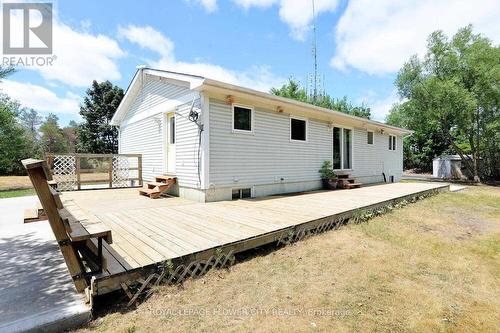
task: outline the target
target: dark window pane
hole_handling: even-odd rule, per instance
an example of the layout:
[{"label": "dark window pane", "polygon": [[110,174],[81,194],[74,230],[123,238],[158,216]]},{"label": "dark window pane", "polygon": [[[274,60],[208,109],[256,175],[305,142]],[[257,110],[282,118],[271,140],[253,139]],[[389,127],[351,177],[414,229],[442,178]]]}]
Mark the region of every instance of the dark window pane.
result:
[{"label": "dark window pane", "polygon": [[350,169],[351,167],[351,154],[352,156],[351,147],[351,130],[349,129],[344,129],[344,143],[343,150],[344,148],[343,155],[343,168],[346,169]]},{"label": "dark window pane", "polygon": [[396,150],[396,136],[393,136],[393,150]]},{"label": "dark window pane", "polygon": [[251,131],[251,109],[234,106],[234,129],[239,130]]},{"label": "dark window pane", "polygon": [[175,118],[173,117],[171,118],[170,119],[170,126],[169,130],[170,132],[170,136],[169,140],[171,144],[175,144]]},{"label": "dark window pane", "polygon": [[251,196],[251,189],[249,188],[245,189],[241,189],[241,198],[250,198]]},{"label": "dark window pane", "polygon": [[392,136],[389,136],[389,150],[392,150]]},{"label": "dark window pane", "polygon": [[374,133],[372,132],[367,132],[367,143],[369,144],[373,144],[373,139]]},{"label": "dark window pane", "polygon": [[340,169],[341,167],[341,129],[336,127],[333,130],[333,168],[336,169]]},{"label": "dark window pane", "polygon": [[233,189],[232,192],[232,199],[235,200],[240,198],[240,190],[238,189]]},{"label": "dark window pane", "polygon": [[305,141],[306,139],[306,121],[298,119],[293,119],[292,117],[291,122],[291,138],[292,140],[296,140]]}]

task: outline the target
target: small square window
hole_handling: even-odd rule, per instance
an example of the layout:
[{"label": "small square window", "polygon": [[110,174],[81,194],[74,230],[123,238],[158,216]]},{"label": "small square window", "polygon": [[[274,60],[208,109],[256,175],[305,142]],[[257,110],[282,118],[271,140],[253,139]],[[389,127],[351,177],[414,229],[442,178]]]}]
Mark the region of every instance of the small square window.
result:
[{"label": "small square window", "polygon": [[373,132],[369,131],[367,133],[367,144],[373,145],[371,144],[373,144],[374,134]]},{"label": "small square window", "polygon": [[233,130],[251,132],[252,130],[252,110],[253,109],[234,105],[236,106],[233,106]]},{"label": "small square window", "polygon": [[291,140],[302,141],[306,141],[307,124],[306,120],[291,118],[290,121]]},{"label": "small square window", "polygon": [[232,192],[232,200],[234,200],[246,198],[251,198],[251,190],[250,188],[246,188],[244,189],[233,189]]},{"label": "small square window", "polygon": [[250,198],[251,196],[251,189],[249,188],[245,188],[247,189],[241,189],[241,198]]}]

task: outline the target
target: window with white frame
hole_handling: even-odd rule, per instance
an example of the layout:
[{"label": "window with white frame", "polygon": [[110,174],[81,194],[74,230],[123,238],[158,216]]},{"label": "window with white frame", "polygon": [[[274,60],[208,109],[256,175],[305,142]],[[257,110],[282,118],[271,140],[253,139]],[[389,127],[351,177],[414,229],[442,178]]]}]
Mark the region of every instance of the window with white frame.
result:
[{"label": "window with white frame", "polygon": [[397,147],[396,143],[397,141],[396,136],[392,135],[389,135],[389,150],[391,150],[395,151]]},{"label": "window with white frame", "polygon": [[307,139],[307,120],[301,118],[297,118],[291,117],[290,120],[290,140],[293,141],[306,141]]},{"label": "window with white frame", "polygon": [[253,122],[254,112],[253,108],[240,105],[232,105],[232,126],[233,132],[246,132],[250,133],[253,132]]},{"label": "window with white frame", "polygon": [[368,131],[367,134],[367,144],[373,145],[374,139],[374,132],[372,131]]},{"label": "window with white frame", "polygon": [[333,169],[352,169],[352,130],[347,128],[333,127]]}]

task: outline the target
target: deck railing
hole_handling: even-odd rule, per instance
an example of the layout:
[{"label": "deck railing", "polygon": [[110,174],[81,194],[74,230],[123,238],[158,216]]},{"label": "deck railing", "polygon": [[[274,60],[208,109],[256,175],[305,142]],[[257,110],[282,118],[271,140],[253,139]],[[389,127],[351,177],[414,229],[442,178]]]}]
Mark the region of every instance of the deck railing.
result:
[{"label": "deck railing", "polygon": [[73,153],[71,154],[46,154],[46,160],[55,181],[58,186],[58,190],[67,191],[98,188],[112,188],[135,187],[142,186],[142,154],[93,154]]}]

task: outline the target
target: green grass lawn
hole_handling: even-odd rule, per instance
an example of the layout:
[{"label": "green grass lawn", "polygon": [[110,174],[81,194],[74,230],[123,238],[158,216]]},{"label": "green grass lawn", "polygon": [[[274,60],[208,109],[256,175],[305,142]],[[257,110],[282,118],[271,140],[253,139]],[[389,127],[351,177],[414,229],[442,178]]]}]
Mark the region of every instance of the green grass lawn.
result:
[{"label": "green grass lawn", "polygon": [[[500,187],[474,186],[459,192],[443,193],[417,202],[359,224],[349,224],[337,230],[332,230],[282,248],[270,247],[238,259],[235,265],[226,270],[215,270],[198,279],[186,281],[181,285],[159,287],[152,297],[132,309],[124,306],[104,307],[97,311],[100,318],[81,330],[103,332],[162,332],[166,331],[189,332],[197,331],[210,332],[291,332],[310,331],[333,332],[371,332],[375,331],[408,332],[497,332],[500,317]],[[107,300],[111,304],[119,303],[120,298],[115,295]]]},{"label": "green grass lawn", "polygon": [[32,189],[20,189],[10,190],[0,191],[0,199],[6,198],[19,197],[24,196],[35,195],[35,193],[34,189],[30,188]]}]

